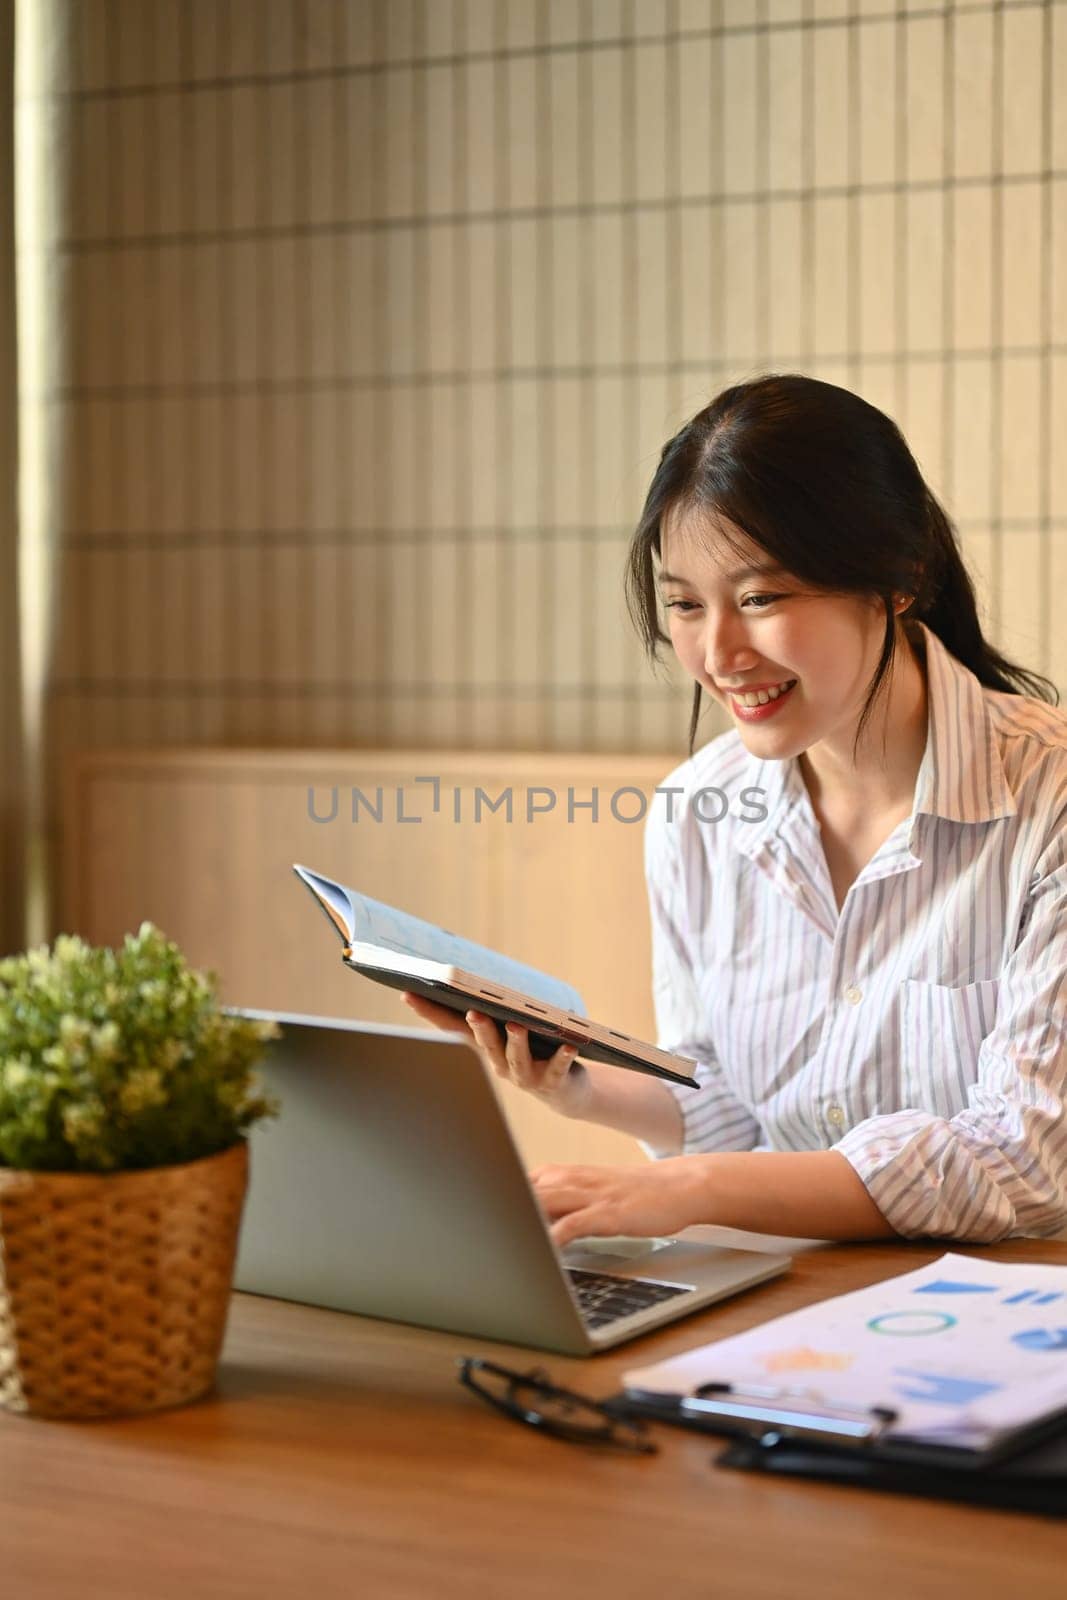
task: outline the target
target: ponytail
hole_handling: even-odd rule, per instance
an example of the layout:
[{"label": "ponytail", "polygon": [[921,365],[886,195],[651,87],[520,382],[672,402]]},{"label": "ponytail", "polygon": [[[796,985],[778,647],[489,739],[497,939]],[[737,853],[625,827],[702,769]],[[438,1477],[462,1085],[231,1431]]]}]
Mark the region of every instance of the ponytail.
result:
[{"label": "ponytail", "polygon": [[936,634],[951,654],[973,673],[984,687],[1010,694],[1023,694],[1058,706],[1060,693],[1048,678],[1013,663],[994,648],[984,637],[979,619],[975,589],[962,558],[954,528],[935,496],[926,490],[930,557],[918,585],[914,603],[905,616],[921,620]]}]

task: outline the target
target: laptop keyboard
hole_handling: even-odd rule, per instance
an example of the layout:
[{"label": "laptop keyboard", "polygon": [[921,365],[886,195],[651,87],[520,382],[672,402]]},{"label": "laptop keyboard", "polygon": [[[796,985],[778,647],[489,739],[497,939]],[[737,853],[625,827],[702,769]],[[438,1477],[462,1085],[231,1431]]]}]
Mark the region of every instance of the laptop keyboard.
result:
[{"label": "laptop keyboard", "polygon": [[577,1268],[568,1268],[567,1272],[586,1326],[592,1329],[600,1328],[616,1320],[650,1308],[690,1291],[691,1286],[640,1278],[628,1278]]}]

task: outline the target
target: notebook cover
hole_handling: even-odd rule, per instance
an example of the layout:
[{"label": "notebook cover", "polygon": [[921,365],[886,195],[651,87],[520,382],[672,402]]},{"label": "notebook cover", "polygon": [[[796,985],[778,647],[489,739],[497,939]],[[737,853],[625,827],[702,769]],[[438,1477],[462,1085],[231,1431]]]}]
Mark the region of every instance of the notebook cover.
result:
[{"label": "notebook cover", "polygon": [[883,1460],[860,1450],[841,1451],[783,1439],[767,1446],[752,1438],[735,1438],[716,1459],[717,1466],[784,1477],[800,1477],[903,1494],[997,1507],[1060,1518],[1067,1516],[1067,1432],[1058,1437],[1000,1463],[978,1470],[928,1467],[909,1462]]}]

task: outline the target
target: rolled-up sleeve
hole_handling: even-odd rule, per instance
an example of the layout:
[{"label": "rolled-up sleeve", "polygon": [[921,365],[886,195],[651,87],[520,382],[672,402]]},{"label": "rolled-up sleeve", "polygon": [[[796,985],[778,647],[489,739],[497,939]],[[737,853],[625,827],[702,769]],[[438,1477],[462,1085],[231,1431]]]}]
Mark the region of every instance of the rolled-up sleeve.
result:
[{"label": "rolled-up sleeve", "polygon": [[[1059,832],[1043,855],[1031,882],[1024,931],[1000,979],[993,1027],[980,1044],[967,1106],[949,1119],[913,1109],[870,1118],[858,1124],[834,1146],[850,1162],[889,1223],[904,1237],[945,1236],[985,1244],[1015,1236],[1046,1236],[1067,1229],[1067,830]],[[929,1049],[936,1052],[940,1041],[930,1038]]]},{"label": "rolled-up sleeve", "polygon": [[[651,922],[652,989],[659,1048],[695,1059],[698,1089],[667,1084],[678,1100],[683,1122],[683,1153],[753,1149],[760,1136],[759,1123],[728,1085],[705,1026],[686,928],[683,868],[678,843],[682,827],[679,820],[670,821],[653,805],[645,825],[644,842],[645,870]],[[663,1154],[645,1143],[646,1152],[656,1157]]]}]

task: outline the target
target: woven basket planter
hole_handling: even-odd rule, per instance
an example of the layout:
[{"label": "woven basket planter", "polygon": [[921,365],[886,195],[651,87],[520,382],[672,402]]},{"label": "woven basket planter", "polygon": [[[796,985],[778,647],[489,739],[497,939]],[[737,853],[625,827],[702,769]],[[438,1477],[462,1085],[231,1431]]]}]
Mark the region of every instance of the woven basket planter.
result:
[{"label": "woven basket planter", "polygon": [[248,1169],[247,1145],[242,1141],[220,1154],[184,1164],[107,1175],[47,1173],[0,1169],[0,1406],[11,1411],[56,1418],[94,1418],[147,1412],[192,1401],[211,1388],[224,1333]]}]

